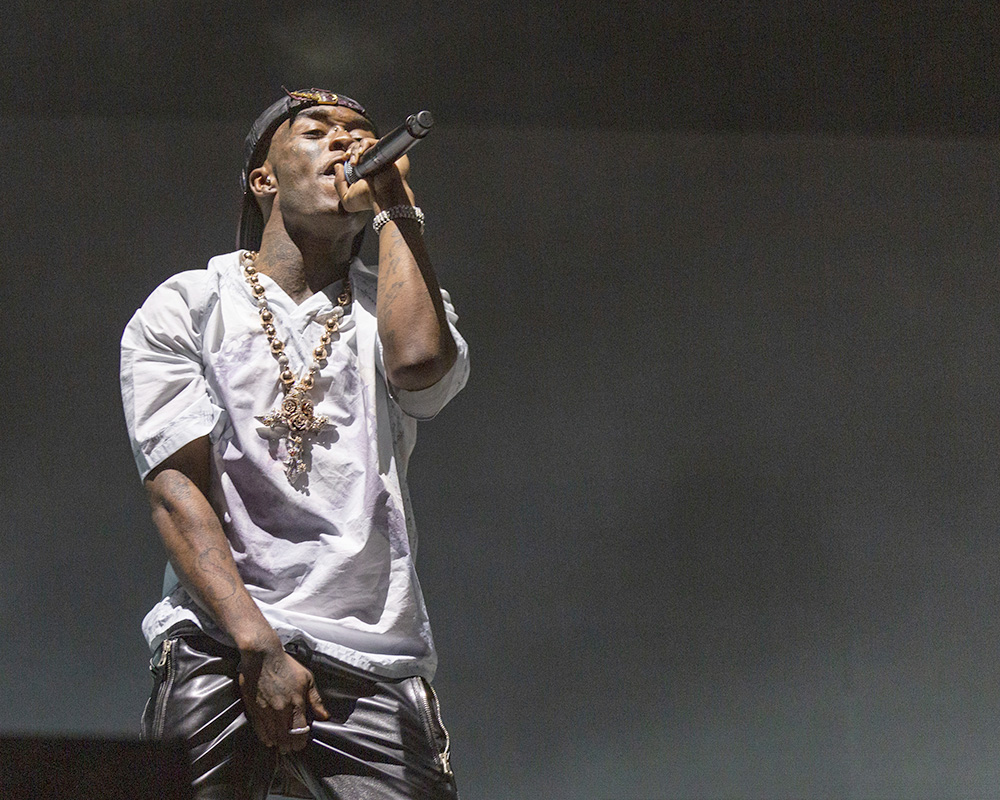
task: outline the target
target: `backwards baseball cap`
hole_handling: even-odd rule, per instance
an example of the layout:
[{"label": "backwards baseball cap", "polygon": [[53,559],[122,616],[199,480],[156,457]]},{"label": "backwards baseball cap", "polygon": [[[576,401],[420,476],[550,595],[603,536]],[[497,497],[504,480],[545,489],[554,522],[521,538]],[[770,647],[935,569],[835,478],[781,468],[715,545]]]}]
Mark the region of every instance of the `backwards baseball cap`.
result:
[{"label": "backwards baseball cap", "polygon": [[370,120],[364,108],[354,99],[325,90],[313,88],[306,91],[290,91],[282,87],[286,95],[269,106],[255,121],[245,140],[243,170],[240,177],[243,196],[241,214],[237,235],[237,244],[240,249],[256,250],[260,247],[264,223],[262,213],[249,184],[249,174],[265,161],[272,136],[284,121],[294,117],[301,109],[317,105],[330,105],[347,107]]}]

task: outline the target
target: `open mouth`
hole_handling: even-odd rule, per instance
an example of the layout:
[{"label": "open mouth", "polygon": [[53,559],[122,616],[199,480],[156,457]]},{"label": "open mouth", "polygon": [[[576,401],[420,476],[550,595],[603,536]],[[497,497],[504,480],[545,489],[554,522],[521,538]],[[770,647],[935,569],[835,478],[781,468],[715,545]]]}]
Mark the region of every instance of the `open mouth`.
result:
[{"label": "open mouth", "polygon": [[321,173],[323,176],[335,176],[335,168],[337,164],[341,164],[347,161],[347,155],[339,156],[333,159]]}]

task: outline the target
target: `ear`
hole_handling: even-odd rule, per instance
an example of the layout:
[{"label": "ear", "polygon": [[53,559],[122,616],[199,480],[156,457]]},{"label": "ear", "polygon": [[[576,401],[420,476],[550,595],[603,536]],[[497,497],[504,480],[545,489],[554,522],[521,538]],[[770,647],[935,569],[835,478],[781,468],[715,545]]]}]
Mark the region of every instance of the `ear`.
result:
[{"label": "ear", "polygon": [[277,190],[277,180],[273,175],[269,165],[266,161],[265,164],[251,171],[249,178],[249,186],[254,195],[259,199],[272,199]]}]

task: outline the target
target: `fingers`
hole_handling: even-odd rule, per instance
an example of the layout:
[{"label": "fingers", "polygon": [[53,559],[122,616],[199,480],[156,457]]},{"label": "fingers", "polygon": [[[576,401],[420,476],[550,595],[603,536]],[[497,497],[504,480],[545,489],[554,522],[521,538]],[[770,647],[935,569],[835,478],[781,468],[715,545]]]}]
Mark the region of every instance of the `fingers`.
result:
[{"label": "fingers", "polygon": [[304,749],[308,743],[311,731],[306,715],[304,706],[296,706],[293,710],[290,726],[285,735],[279,743],[279,751],[285,753]]},{"label": "fingers", "polygon": [[330,715],[323,704],[320,694],[314,683],[310,687],[308,694],[308,698],[313,717],[320,720],[325,721],[330,719]]},{"label": "fingers", "polygon": [[[283,754],[304,749],[309,742],[311,729],[304,704],[298,704],[290,708],[280,709],[268,709],[259,715],[260,729],[255,724],[255,730],[263,743],[269,747],[274,747]],[[261,730],[266,731],[262,736]]]},{"label": "fingers", "polygon": [[371,208],[371,202],[368,184],[365,180],[360,180],[350,185],[347,182],[342,163],[335,164],[334,183],[340,199],[340,205],[345,211],[352,212],[364,211]]},{"label": "fingers", "polygon": [[252,703],[248,704],[244,703],[247,711],[247,715],[256,734],[263,744],[268,747],[273,747],[277,745],[278,741],[272,719],[265,709],[259,707]]},{"label": "fingers", "polygon": [[258,737],[265,746],[277,748],[282,754],[304,749],[310,740],[310,717],[322,720],[329,720],[329,715],[322,703],[311,672],[286,653],[282,653],[280,662],[262,673],[255,682],[245,677],[241,672],[239,676],[239,685],[246,713]]},{"label": "fingers", "polygon": [[349,190],[349,185],[347,182],[343,166],[340,162],[334,165],[334,181],[335,187],[341,199],[341,203],[342,205]]},{"label": "fingers", "polygon": [[291,725],[288,731],[288,746],[293,750],[300,750],[306,747],[310,738],[311,730],[307,711],[311,712],[313,718],[325,721],[329,719],[329,714],[324,707],[313,676],[309,670],[300,666],[302,676],[305,682],[302,702],[296,702],[292,710]]},{"label": "fingers", "polygon": [[[348,147],[347,152],[348,157],[347,161],[353,165],[357,165],[366,151],[372,146],[377,144],[377,139],[367,138],[358,141]],[[404,154],[396,159],[394,163],[401,177],[405,179],[408,174],[410,169],[408,156]]]},{"label": "fingers", "polygon": [[[351,213],[386,207],[402,203],[414,204],[414,195],[407,182],[407,176],[409,172],[409,158],[404,154],[391,164],[365,179],[358,180],[352,184],[348,184],[341,165],[337,163],[334,168],[334,181],[342,209]],[[348,146],[346,152],[346,164],[357,165],[361,161],[364,153],[378,141],[369,137],[355,142]]]},{"label": "fingers", "polygon": [[357,164],[364,152],[377,143],[377,140],[369,137],[358,140],[348,147],[349,160],[351,164]]},{"label": "fingers", "polygon": [[[356,165],[367,150],[376,144],[378,140],[371,138],[366,138],[360,140],[349,146],[347,151],[349,162]],[[402,155],[394,162],[401,176],[405,179],[409,172],[409,162],[408,155]]]},{"label": "fingers", "polygon": [[280,732],[274,723],[273,716],[265,709],[263,709],[258,706],[251,711],[249,715],[255,732],[264,745],[268,747],[274,747],[278,745]]},{"label": "fingers", "polygon": [[255,696],[249,691],[248,682],[242,672],[237,676],[245,712],[255,733],[264,745],[268,747],[272,747],[276,744],[265,714],[260,713]]},{"label": "fingers", "polygon": [[[295,706],[292,713],[291,726],[287,732],[287,738],[278,745],[280,752],[285,753],[291,750],[296,751],[304,749],[310,740],[311,730],[306,706]],[[308,702],[308,710],[313,718],[323,721],[329,720],[330,716],[324,706],[320,694],[310,673],[306,698]]]}]

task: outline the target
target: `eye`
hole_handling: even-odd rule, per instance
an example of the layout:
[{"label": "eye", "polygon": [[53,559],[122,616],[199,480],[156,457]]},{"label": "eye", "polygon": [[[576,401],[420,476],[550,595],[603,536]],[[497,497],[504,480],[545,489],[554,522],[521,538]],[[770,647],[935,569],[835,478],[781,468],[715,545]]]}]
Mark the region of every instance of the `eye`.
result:
[{"label": "eye", "polygon": [[304,131],[303,135],[308,138],[320,138],[325,135],[326,132],[323,130],[318,128],[308,129],[309,130]]}]

